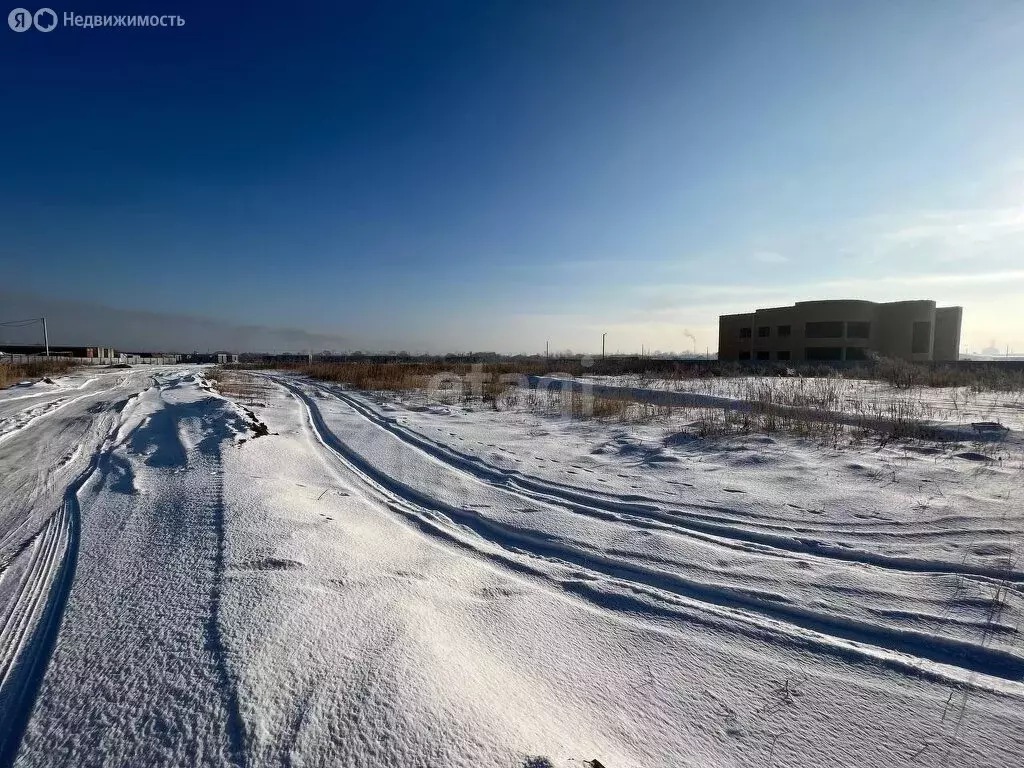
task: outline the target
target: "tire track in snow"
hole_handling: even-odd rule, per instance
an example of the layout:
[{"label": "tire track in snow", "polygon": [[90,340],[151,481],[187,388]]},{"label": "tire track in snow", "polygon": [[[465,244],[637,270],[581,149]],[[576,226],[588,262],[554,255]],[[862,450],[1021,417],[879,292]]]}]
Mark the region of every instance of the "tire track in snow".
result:
[{"label": "tire track in snow", "polygon": [[76,570],[80,533],[80,512],[78,493],[95,473],[104,454],[111,449],[109,435],[100,449],[95,452],[88,466],[66,489],[61,507],[50,519],[35,539],[33,554],[0,633],[0,701],[3,707],[3,729],[0,733],[0,766],[13,764],[47,665],[52,654]]},{"label": "tire track in snow", "polygon": [[[58,386],[53,389],[43,390],[26,394],[8,396],[0,398],[0,407],[8,403],[29,399],[61,394],[74,391],[79,391],[84,389],[91,384],[97,381],[99,377],[90,377],[77,386]],[[126,376],[119,380],[118,385],[124,382]]]},{"label": "tire track in snow", "polygon": [[[1005,651],[951,638],[892,628],[778,602],[742,589],[694,581],[683,576],[634,563],[620,561],[575,542],[561,540],[539,532],[510,527],[471,510],[454,507],[395,480],[371,464],[332,433],[313,399],[299,386],[282,378],[276,381],[294,394],[305,407],[314,436],[393,509],[426,533],[526,574],[552,582],[552,574],[531,562],[570,566],[591,573],[591,577],[664,599],[666,594],[736,620],[814,643],[819,650],[867,660],[887,662],[913,674],[925,674],[924,664],[931,663],[1014,683],[1024,682],[1024,659]],[[497,548],[498,552],[485,552],[458,534],[471,531],[482,542]],[[580,581],[559,585],[588,598],[592,589]]]},{"label": "tire track in snow", "polygon": [[[26,415],[25,419],[20,421],[12,428],[6,431],[0,432],[0,445],[35,424],[41,419],[52,415],[84,399],[106,393],[103,391],[99,392],[90,392],[74,397],[63,399],[59,398],[44,405],[33,406],[20,412],[20,415]],[[122,378],[114,385],[114,389],[123,384],[126,379]],[[86,384],[93,382],[96,379],[90,379]],[[84,384],[79,389],[84,388]]]},{"label": "tire track in snow", "polygon": [[739,542],[780,550],[786,554],[856,563],[877,568],[920,574],[972,576],[990,582],[1024,584],[1024,572],[949,561],[920,560],[893,556],[836,546],[803,537],[792,537],[754,531],[730,525],[703,515],[695,515],[691,512],[676,514],[661,509],[656,503],[636,503],[629,500],[605,498],[518,472],[499,468],[430,439],[379,414],[353,396],[314,384],[317,389],[343,402],[358,414],[410,445],[452,467],[491,485],[513,489],[536,501],[556,504],[590,516],[599,513],[615,515],[617,519],[645,525],[652,519],[668,526],[714,538],[718,543]]},{"label": "tire track in snow", "polygon": [[[119,438],[119,444],[131,444],[134,450],[147,456],[146,463],[157,466],[181,465],[205,480],[200,493],[193,493],[195,519],[208,522],[213,534],[208,613],[203,626],[205,646],[211,655],[225,717],[224,732],[230,765],[244,768],[247,764],[245,744],[245,729],[236,685],[228,664],[228,652],[221,628],[222,600],[226,569],[226,542],[224,489],[221,444],[228,434],[222,429],[227,423],[227,417],[232,415],[237,419],[237,414],[199,409],[194,413],[178,412],[167,401],[165,393],[196,382],[195,373],[180,375],[149,375],[154,384],[142,394],[156,391],[162,403],[161,409],[148,415]],[[187,419],[199,417],[204,435],[193,445],[184,437],[183,424]],[[176,432],[176,448],[168,448],[155,433],[165,429]],[[228,399],[218,396],[214,400],[234,407]],[[138,439],[141,432],[153,438]]]},{"label": "tire track in snow", "polygon": [[[38,765],[100,763],[119,760],[102,746],[102,734],[110,735],[113,725],[124,726],[129,720],[114,723],[93,702],[112,692],[101,678],[88,681],[99,685],[91,695],[82,696],[77,672],[111,668],[109,655],[120,657],[117,648],[103,649],[111,640],[126,647],[123,659],[146,664],[152,657],[146,655],[145,641],[178,639],[183,624],[198,630],[188,638],[194,643],[183,649],[207,659],[210,700],[218,700],[219,718],[196,721],[180,701],[170,697],[148,714],[160,719],[176,707],[184,723],[198,724],[203,733],[217,733],[213,742],[221,745],[217,765],[245,766],[244,732],[236,687],[228,670],[228,654],[221,631],[221,599],[224,582],[224,505],[219,450],[222,428],[229,420],[219,409],[192,408],[187,402],[176,405],[174,425],[198,424],[200,439],[189,441],[191,459],[196,465],[192,474],[200,483],[195,494],[179,494],[176,502],[168,498],[164,516],[144,530],[167,533],[172,520],[190,523],[190,529],[182,530],[184,562],[206,563],[199,577],[193,572],[181,573],[180,578],[199,588],[196,605],[180,615],[182,621],[151,628],[147,620],[136,621],[137,610],[127,614],[114,609],[105,615],[124,618],[117,630],[141,629],[137,637],[117,634],[113,625],[98,626],[91,630],[81,603],[76,606],[76,598],[84,591],[84,600],[122,599],[123,594],[116,590],[89,593],[89,583],[82,582],[72,594],[72,581],[89,575],[87,555],[98,550],[80,551],[81,547],[117,545],[125,516],[109,518],[111,537],[104,538],[94,524],[93,516],[86,516],[84,530],[79,509],[79,496],[90,514],[101,500],[138,492],[136,488],[114,487],[125,480],[119,474],[127,465],[116,452],[133,450],[131,440],[138,429],[152,427],[147,415],[125,412],[130,403],[137,403],[168,382],[158,381],[157,386],[110,405],[120,411],[84,473],[67,490],[59,512],[44,526],[32,552],[26,552],[23,561],[35,556],[52,531],[72,525],[61,569],[52,589],[24,586],[26,599],[17,601],[18,606],[27,605],[30,595],[45,596],[46,620],[17,654],[15,634],[4,633],[0,638],[10,643],[10,656],[16,656],[12,681],[18,683],[17,689],[0,697],[0,766],[10,765],[16,760]],[[172,532],[169,548],[148,537],[138,542],[149,549],[123,573],[141,577],[152,568],[145,556],[168,554],[168,563],[183,562],[176,559]],[[157,478],[169,467],[160,465],[165,457],[147,451],[138,461],[153,460]],[[73,644],[85,637],[99,643],[84,655],[76,656]],[[128,669],[121,668],[133,681],[152,674],[152,668]],[[72,610],[76,623],[59,628],[65,610]],[[164,594],[165,604],[180,603],[180,594]],[[51,701],[78,701],[63,711]],[[26,573],[21,562],[8,575]],[[71,759],[77,744],[84,744],[84,751]],[[110,700],[125,702],[125,691]],[[69,659],[73,668],[79,662],[78,670],[68,674]],[[173,694],[175,683],[171,680],[166,691]],[[181,753],[184,757],[190,745],[181,744]],[[201,553],[195,543],[210,545]],[[164,660],[180,657],[173,650]],[[101,657],[90,661],[91,653],[98,653]],[[184,729],[178,735],[185,738],[190,732]],[[66,717],[52,718],[55,710]],[[132,754],[131,744],[122,757]],[[128,580],[137,587],[136,577]],[[32,563],[41,572],[47,569]],[[136,681],[132,693],[140,688]]]},{"label": "tire track in snow", "polygon": [[215,546],[213,560],[213,576],[210,591],[210,610],[206,625],[206,638],[207,646],[214,658],[215,669],[221,686],[223,703],[227,718],[225,729],[233,765],[246,768],[245,731],[236,684],[228,666],[228,655],[221,628],[221,606],[226,567],[225,507],[223,482],[218,445],[217,466],[215,477],[213,498],[209,505],[209,512],[215,536]]},{"label": "tire track in snow", "polygon": [[[138,430],[152,431],[165,423],[161,421],[154,423],[154,418],[167,419],[165,426],[176,431],[178,444],[182,448],[181,463],[205,481],[196,501],[195,519],[208,522],[213,534],[208,613],[203,626],[206,648],[211,655],[225,717],[224,732],[230,765],[245,768],[247,764],[245,728],[236,684],[229,667],[227,646],[221,629],[222,602],[226,570],[226,539],[222,444],[232,430],[227,425],[229,418],[242,419],[231,410],[198,408],[194,413],[188,412],[192,405],[186,405],[181,413],[167,402],[165,393],[196,382],[194,372],[182,375],[162,376],[152,375],[153,387],[157,389],[163,405],[161,410],[146,417],[124,440],[129,442]],[[187,420],[199,417],[203,436],[195,443],[185,438],[184,425]],[[217,396],[212,399],[226,406],[235,407],[229,399]],[[164,451],[156,464],[167,461],[168,452]],[[152,461],[156,453],[149,453],[148,461]]]},{"label": "tire track in snow", "polygon": [[30,406],[0,420],[0,443],[10,438],[28,426],[36,419],[50,411],[57,410],[67,402],[66,398],[58,397],[45,403]]}]

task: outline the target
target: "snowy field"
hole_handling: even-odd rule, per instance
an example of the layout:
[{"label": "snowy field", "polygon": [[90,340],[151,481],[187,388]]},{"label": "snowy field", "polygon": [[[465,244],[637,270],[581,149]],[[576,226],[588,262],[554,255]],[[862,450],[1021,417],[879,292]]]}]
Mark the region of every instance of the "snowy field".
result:
[{"label": "snowy field", "polygon": [[966,402],[946,391],[965,419],[999,420],[1011,428],[997,443],[864,442],[839,448],[781,435],[699,437],[677,424],[576,420],[527,409],[362,394],[277,373],[232,401],[207,380],[208,369],[182,366],[83,373],[0,392],[0,763],[17,765],[500,766],[504,768],[808,766],[1018,766],[1024,739],[1024,584],[1020,410],[1012,399]]}]

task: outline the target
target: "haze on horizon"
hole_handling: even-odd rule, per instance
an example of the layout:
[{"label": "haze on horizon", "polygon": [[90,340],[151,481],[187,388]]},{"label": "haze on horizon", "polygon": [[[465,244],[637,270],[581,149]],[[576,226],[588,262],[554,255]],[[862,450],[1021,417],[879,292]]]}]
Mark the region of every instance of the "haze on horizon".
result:
[{"label": "haze on horizon", "polygon": [[[5,32],[3,100],[4,173],[0,175],[0,321],[47,313],[57,318],[52,341],[183,350],[210,348],[540,352],[545,348],[595,353],[606,331],[609,351],[716,349],[718,315],[813,298],[928,299],[964,306],[963,348],[1024,351],[1024,99],[1024,4],[1013,2],[815,2],[566,2],[381,4],[310,2],[287,8],[256,1],[243,12],[210,4],[177,4],[186,26],[162,29],[58,29],[49,34]],[[102,13],[134,12],[137,6],[119,0]]]}]

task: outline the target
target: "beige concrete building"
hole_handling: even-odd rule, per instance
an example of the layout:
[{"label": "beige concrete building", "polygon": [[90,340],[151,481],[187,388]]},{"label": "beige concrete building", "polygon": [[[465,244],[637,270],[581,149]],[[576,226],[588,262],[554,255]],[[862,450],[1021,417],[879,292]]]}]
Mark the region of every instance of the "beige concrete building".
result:
[{"label": "beige concrete building", "polygon": [[934,301],[925,300],[882,303],[858,300],[801,301],[792,306],[758,309],[752,313],[720,316],[719,359],[730,361],[744,360],[809,362],[826,361],[866,360],[876,355],[913,361],[956,361],[959,354],[962,307],[937,307]]}]

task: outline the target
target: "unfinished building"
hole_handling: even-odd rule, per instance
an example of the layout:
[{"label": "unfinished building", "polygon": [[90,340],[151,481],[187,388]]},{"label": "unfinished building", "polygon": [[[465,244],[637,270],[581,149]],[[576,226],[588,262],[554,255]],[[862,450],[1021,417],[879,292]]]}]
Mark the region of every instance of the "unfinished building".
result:
[{"label": "unfinished building", "polygon": [[957,360],[959,355],[962,307],[937,307],[935,301],[921,300],[882,303],[860,300],[801,301],[789,306],[758,309],[751,313],[720,315],[719,359],[727,361],[783,361],[804,362],[857,361],[879,356],[920,362]]}]

